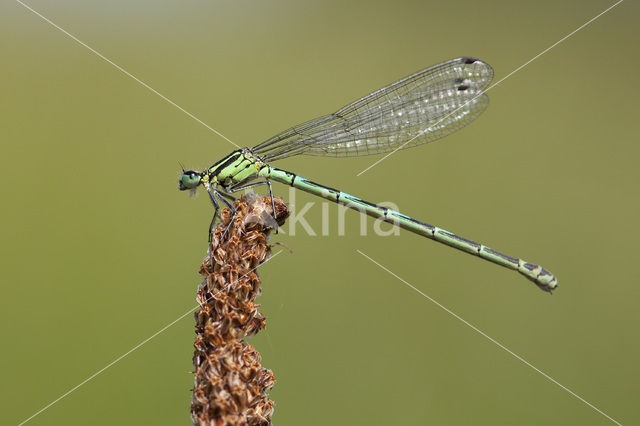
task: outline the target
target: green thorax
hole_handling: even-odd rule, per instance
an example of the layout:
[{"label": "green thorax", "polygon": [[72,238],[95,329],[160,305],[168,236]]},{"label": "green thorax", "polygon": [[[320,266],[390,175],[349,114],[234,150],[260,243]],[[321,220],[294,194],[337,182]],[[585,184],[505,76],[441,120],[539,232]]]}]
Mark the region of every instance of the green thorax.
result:
[{"label": "green thorax", "polygon": [[257,178],[259,170],[266,165],[247,148],[244,148],[233,152],[213,165],[203,172],[201,182],[220,185],[224,188],[232,187]]}]

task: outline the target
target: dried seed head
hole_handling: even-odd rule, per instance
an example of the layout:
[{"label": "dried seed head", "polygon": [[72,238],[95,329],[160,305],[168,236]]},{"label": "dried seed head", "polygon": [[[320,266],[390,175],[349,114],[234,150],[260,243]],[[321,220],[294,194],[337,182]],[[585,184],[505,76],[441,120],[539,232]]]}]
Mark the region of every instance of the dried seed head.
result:
[{"label": "dried seed head", "polygon": [[275,198],[275,221],[270,197],[259,198],[254,195],[244,197],[233,204],[237,214],[221,242],[224,231],[232,215],[228,208],[222,212],[222,224],[215,229],[209,251],[200,268],[203,280],[198,289],[197,299],[200,307],[195,314],[196,331],[195,350],[193,359],[195,380],[191,405],[191,417],[194,425],[270,425],[274,402],[268,399],[266,392],[272,388],[275,382],[273,372],[262,367],[260,355],[254,347],[244,342],[244,338],[255,334],[265,327],[266,319],[259,311],[255,299],[261,293],[260,280],[256,268],[268,258],[271,251],[268,241],[269,233],[277,226],[283,224],[289,213],[282,199]]}]

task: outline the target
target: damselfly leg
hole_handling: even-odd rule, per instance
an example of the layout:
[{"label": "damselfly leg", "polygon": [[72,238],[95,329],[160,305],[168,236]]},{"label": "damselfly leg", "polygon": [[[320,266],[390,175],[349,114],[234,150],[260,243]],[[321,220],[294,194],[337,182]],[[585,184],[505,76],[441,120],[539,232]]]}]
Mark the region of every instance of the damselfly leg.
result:
[{"label": "damselfly leg", "polygon": [[209,242],[211,243],[213,239],[213,233],[215,225],[216,218],[219,217],[219,212],[220,206],[216,198],[222,201],[230,210],[232,215],[223,233],[220,238],[220,241],[222,241],[226,235],[232,222],[236,216],[237,212],[231,203],[226,199],[228,198],[232,201],[236,201],[236,198],[229,194],[223,192],[216,189],[212,189],[209,184],[205,184],[206,189],[213,204],[215,209],[209,228]]}]

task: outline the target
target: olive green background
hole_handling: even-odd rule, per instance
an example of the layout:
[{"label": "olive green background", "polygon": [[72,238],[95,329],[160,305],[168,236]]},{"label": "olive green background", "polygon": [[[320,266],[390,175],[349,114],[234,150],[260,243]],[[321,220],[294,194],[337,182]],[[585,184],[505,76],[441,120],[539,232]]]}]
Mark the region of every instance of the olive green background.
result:
[{"label": "olive green background", "polygon": [[[637,401],[640,351],[638,246],[640,225],[637,79],[640,65],[637,4],[626,1],[490,90],[491,106],[481,118],[462,131],[436,143],[396,153],[361,176],[355,176],[380,157],[329,159],[299,156],[278,162],[278,166],[369,200],[394,202],[407,214],[549,268],[560,278],[560,289],[551,297],[517,274],[406,232],[386,237],[375,235],[370,219],[363,237],[357,212],[347,213],[345,236],[336,235],[338,208],[329,206],[330,235],[310,236],[298,225],[295,236],[280,234],[272,238],[290,247],[260,269],[267,329],[251,339],[276,377],[274,423],[281,425],[322,425],[611,424],[609,420],[358,253],[358,249],[619,422],[640,423]],[[0,424],[18,424],[194,307],[199,265],[206,251],[206,228],[213,210],[203,193],[196,200],[177,190],[178,160],[191,168],[203,168],[228,154],[235,147],[19,4],[8,0],[0,6],[2,230],[0,254],[2,260]],[[422,68],[458,56],[477,56],[495,67],[496,82],[614,3],[605,1],[310,2],[298,1],[81,2],[30,0],[30,6],[241,146],[252,146],[287,127],[330,112],[371,91]],[[189,424],[193,319],[191,313],[30,421],[32,425]],[[322,219],[321,202],[298,191],[294,204],[316,203],[304,217],[320,235]],[[275,183],[274,191],[288,199],[288,188]]]}]

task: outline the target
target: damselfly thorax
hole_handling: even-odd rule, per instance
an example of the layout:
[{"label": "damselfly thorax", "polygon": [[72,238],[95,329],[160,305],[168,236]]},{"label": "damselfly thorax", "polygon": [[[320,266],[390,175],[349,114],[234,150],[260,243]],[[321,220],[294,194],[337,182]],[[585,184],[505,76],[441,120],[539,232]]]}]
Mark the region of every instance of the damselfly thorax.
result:
[{"label": "damselfly thorax", "polygon": [[265,164],[262,160],[253,154],[249,148],[244,148],[232,152],[226,157],[216,163],[201,173],[201,182],[219,186],[226,190],[230,190],[237,186],[242,185],[256,179],[260,170]]}]

